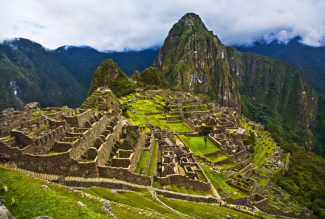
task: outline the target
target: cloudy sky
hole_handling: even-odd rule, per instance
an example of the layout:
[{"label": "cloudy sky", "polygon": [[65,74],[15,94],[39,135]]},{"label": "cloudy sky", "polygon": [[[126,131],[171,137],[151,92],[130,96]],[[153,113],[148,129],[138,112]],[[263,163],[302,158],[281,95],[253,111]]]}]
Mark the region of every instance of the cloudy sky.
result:
[{"label": "cloudy sky", "polygon": [[316,46],[320,45],[320,41],[325,39],[325,0],[195,0],[87,0],[0,0],[0,41],[17,37],[24,37],[39,43],[48,48],[54,49],[63,45],[87,45],[100,50],[123,50],[127,48],[136,50],[156,46],[161,46],[171,27],[187,12],[193,12],[198,14],[209,29],[213,31],[226,45],[245,44],[262,37],[269,39],[276,37],[282,41],[286,41],[291,38],[298,35],[303,36],[305,44]]}]

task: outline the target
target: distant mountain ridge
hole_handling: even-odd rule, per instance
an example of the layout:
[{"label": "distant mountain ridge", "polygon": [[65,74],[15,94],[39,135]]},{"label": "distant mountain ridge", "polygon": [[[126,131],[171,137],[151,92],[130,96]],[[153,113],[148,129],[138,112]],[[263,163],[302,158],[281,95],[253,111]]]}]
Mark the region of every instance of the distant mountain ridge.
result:
[{"label": "distant mountain ridge", "polygon": [[93,74],[99,65],[105,60],[110,58],[114,60],[125,73],[130,77],[135,70],[142,71],[153,64],[154,59],[158,53],[158,49],[148,49],[140,51],[110,52],[100,52],[90,47],[62,46],[55,50],[48,50],[39,44],[26,39],[20,38],[10,41],[6,41],[0,44],[0,110],[10,107],[18,108],[29,102],[36,101],[41,103],[42,107],[66,105],[70,107],[79,107],[86,98],[89,86],[91,82]]},{"label": "distant mountain ridge", "polygon": [[268,56],[274,59],[279,59],[299,69],[309,81],[312,85],[315,90],[320,94],[325,95],[325,46],[318,47],[314,47],[303,44],[301,41],[302,38],[298,36],[292,39],[286,44],[282,43],[277,40],[275,40],[269,43],[263,40],[254,42],[251,46],[239,45],[234,45],[240,52],[247,52],[256,53],[264,56]]}]

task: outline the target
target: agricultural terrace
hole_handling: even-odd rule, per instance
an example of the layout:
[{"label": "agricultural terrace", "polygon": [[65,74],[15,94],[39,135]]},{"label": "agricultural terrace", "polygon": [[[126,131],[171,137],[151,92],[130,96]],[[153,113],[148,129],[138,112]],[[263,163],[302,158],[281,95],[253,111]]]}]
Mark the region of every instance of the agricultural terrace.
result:
[{"label": "agricultural terrace", "polygon": [[205,146],[204,138],[203,136],[197,137],[191,137],[183,135],[179,135],[180,137],[191,150],[196,157],[205,158],[206,160],[211,162],[214,163],[222,161],[228,159],[228,156],[224,155],[220,155],[212,157],[206,157],[205,154],[208,154],[213,153],[221,150],[215,144],[208,139],[207,144],[207,146]]},{"label": "agricultural terrace", "polygon": [[249,195],[244,192],[240,191],[240,190],[225,183],[226,180],[228,180],[227,176],[224,175],[220,173],[218,173],[214,171],[208,167],[203,165],[200,165],[203,170],[204,170],[206,175],[210,180],[212,184],[218,191],[219,187],[223,191],[219,191],[219,194],[225,193],[229,195],[228,197],[235,199],[246,197]]},{"label": "agricultural terrace", "polygon": [[199,217],[203,219],[209,219],[213,218],[218,219],[223,219],[228,217],[228,214],[231,218],[236,219],[243,219],[254,218],[256,217],[239,212],[231,210],[228,208],[222,207],[216,204],[210,204],[196,203],[185,201],[177,200],[173,200],[163,197],[159,197],[159,199],[167,205],[180,212],[188,215],[192,217]]},{"label": "agricultural terrace", "polygon": [[266,162],[266,158],[271,155],[273,150],[276,148],[276,144],[271,136],[269,132],[265,131],[263,132],[254,130],[249,124],[241,120],[242,121],[240,121],[243,127],[257,134],[256,141],[256,145],[255,143],[254,149],[253,164],[259,168],[262,168]]},{"label": "agricultural terrace", "polygon": [[[138,100],[134,103],[131,103],[131,109],[133,109],[137,112],[128,111],[128,114],[135,125],[145,125],[147,121],[153,125],[158,125],[159,127],[168,129],[169,131],[182,132],[188,132],[192,131],[182,122],[176,123],[168,123],[166,116],[161,115],[159,112],[161,112],[158,105],[149,100]],[[145,115],[145,113],[158,113],[160,114],[149,115]],[[146,130],[149,131],[151,130]]]}]

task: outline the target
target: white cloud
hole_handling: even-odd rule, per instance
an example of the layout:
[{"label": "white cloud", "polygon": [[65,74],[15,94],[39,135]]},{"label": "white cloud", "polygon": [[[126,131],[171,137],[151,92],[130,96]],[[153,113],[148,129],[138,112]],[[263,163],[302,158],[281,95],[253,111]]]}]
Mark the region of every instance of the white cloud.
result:
[{"label": "white cloud", "polygon": [[304,39],[304,43],[315,46],[319,46],[319,42],[325,35],[325,1],[321,0],[220,0],[196,0],[166,0],[162,1],[150,0],[65,0],[46,1],[42,0],[0,0],[0,40],[22,37],[30,39],[41,44],[46,47],[53,49],[63,45],[88,45],[100,50],[110,50],[139,49],[162,45],[164,40],[173,24],[187,12],[193,12],[198,14],[209,29],[214,31],[225,44],[229,45],[241,43],[249,43],[253,40],[262,36],[269,38],[276,37],[284,41],[300,34]]}]

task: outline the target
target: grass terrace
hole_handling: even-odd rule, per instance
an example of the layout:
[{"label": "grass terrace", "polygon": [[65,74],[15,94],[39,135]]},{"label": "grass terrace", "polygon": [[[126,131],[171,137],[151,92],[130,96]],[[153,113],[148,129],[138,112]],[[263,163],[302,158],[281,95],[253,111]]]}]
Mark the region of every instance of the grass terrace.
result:
[{"label": "grass terrace", "polygon": [[203,165],[200,165],[201,167],[205,172],[205,173],[210,180],[213,185],[217,191],[220,187],[222,190],[222,192],[219,192],[219,194],[226,193],[230,195],[227,197],[230,197],[234,199],[238,199],[239,198],[248,196],[249,195],[245,193],[225,183],[225,182],[228,178],[224,175],[220,173],[218,173]]},{"label": "grass terrace", "polygon": [[171,131],[182,132],[190,132],[191,130],[183,123],[167,123],[167,121],[166,117],[161,115],[162,114],[148,115],[143,114],[146,113],[158,113],[161,111],[155,108],[158,106],[152,102],[148,100],[137,100],[136,103],[129,104],[132,106],[132,109],[136,110],[136,114],[130,111],[128,111],[128,113],[133,122],[137,125],[141,124],[146,125],[146,121],[154,125],[157,125],[162,128],[166,128]]},{"label": "grass terrace", "polygon": [[203,173],[200,171],[197,172],[199,179],[203,182],[208,182],[205,177]]},{"label": "grass terrace", "polygon": [[[157,202],[152,196],[149,191],[140,189],[135,192],[115,193],[111,193],[111,191],[112,190],[99,187],[91,187],[93,188],[89,188],[82,190],[85,192],[101,198],[131,206],[137,208],[146,209],[150,209],[160,213],[161,214],[169,217],[176,218],[183,218],[178,215],[172,211],[164,207]],[[143,216],[138,216],[138,218],[143,218]],[[134,212],[130,212],[131,215]],[[131,218],[135,218],[137,217],[133,217]]]},{"label": "grass terrace", "polygon": [[167,187],[172,191],[185,194],[197,195],[204,196],[212,196],[211,191],[212,190],[203,191],[205,192],[201,192],[198,190],[194,189],[187,189],[182,186],[177,186],[173,184],[165,186],[161,186],[158,182],[154,182],[153,185],[153,187],[161,189],[167,188]]},{"label": "grass terrace", "polygon": [[[90,219],[102,219],[106,218],[109,219],[109,216],[104,212],[99,209],[104,205],[99,201],[85,197],[78,193],[68,190],[32,177],[26,176],[25,174],[0,166],[0,187],[6,185],[9,190],[7,194],[1,194],[1,198],[5,200],[4,204],[16,219],[33,218],[39,216],[46,215],[52,218],[67,218]],[[111,203],[112,211],[118,219],[119,218],[129,219],[144,218],[143,215],[135,211],[131,212],[125,208],[112,204]],[[174,218],[180,218],[166,208],[160,207],[160,212],[165,212],[165,214]],[[15,203],[13,206],[9,206],[10,200],[14,197]],[[80,201],[88,207],[84,208],[76,204]],[[47,185],[51,190],[44,190],[43,185]],[[151,200],[150,201],[152,205],[159,205]],[[151,207],[147,205],[146,207]]]},{"label": "grass terrace", "polygon": [[143,150],[139,161],[137,167],[135,171],[135,173],[139,174],[144,173],[145,175],[146,169],[146,168],[150,154],[150,151],[147,151]]},{"label": "grass terrace", "polygon": [[148,173],[149,176],[155,175],[153,174],[155,173],[157,164],[156,165],[157,161],[157,154],[159,147],[158,142],[155,142],[153,152],[150,163]]},{"label": "grass terrace", "polygon": [[178,200],[174,200],[163,197],[159,197],[160,200],[170,207],[182,213],[190,216],[196,218],[197,216],[203,219],[224,219],[228,217],[228,215],[230,215],[232,219],[238,219],[255,218],[254,216],[248,215],[244,213],[238,212],[225,207],[222,207],[217,204],[211,204],[197,203],[185,201]]},{"label": "grass terrace", "polygon": [[228,169],[236,166],[238,164],[234,162],[231,162],[231,163],[219,165],[215,165],[216,168],[221,169]]},{"label": "grass terrace", "polygon": [[262,132],[258,132],[252,129],[252,125],[251,127],[248,123],[246,123],[241,120],[240,121],[243,127],[252,131],[258,134],[256,145],[254,147],[254,153],[253,160],[253,164],[259,168],[262,168],[266,162],[266,158],[268,155],[266,154],[271,154],[272,152],[276,147],[276,143],[272,138],[269,132],[266,131]]},{"label": "grass terrace", "polygon": [[224,155],[221,155],[213,157],[207,157],[203,155],[205,154],[213,153],[220,150],[215,144],[208,139],[207,143],[207,147],[205,147],[204,137],[203,136],[195,137],[191,137],[183,135],[179,135],[180,137],[191,150],[196,157],[204,158],[208,161],[212,162],[213,163],[219,162],[223,160],[228,159],[228,156]]}]

